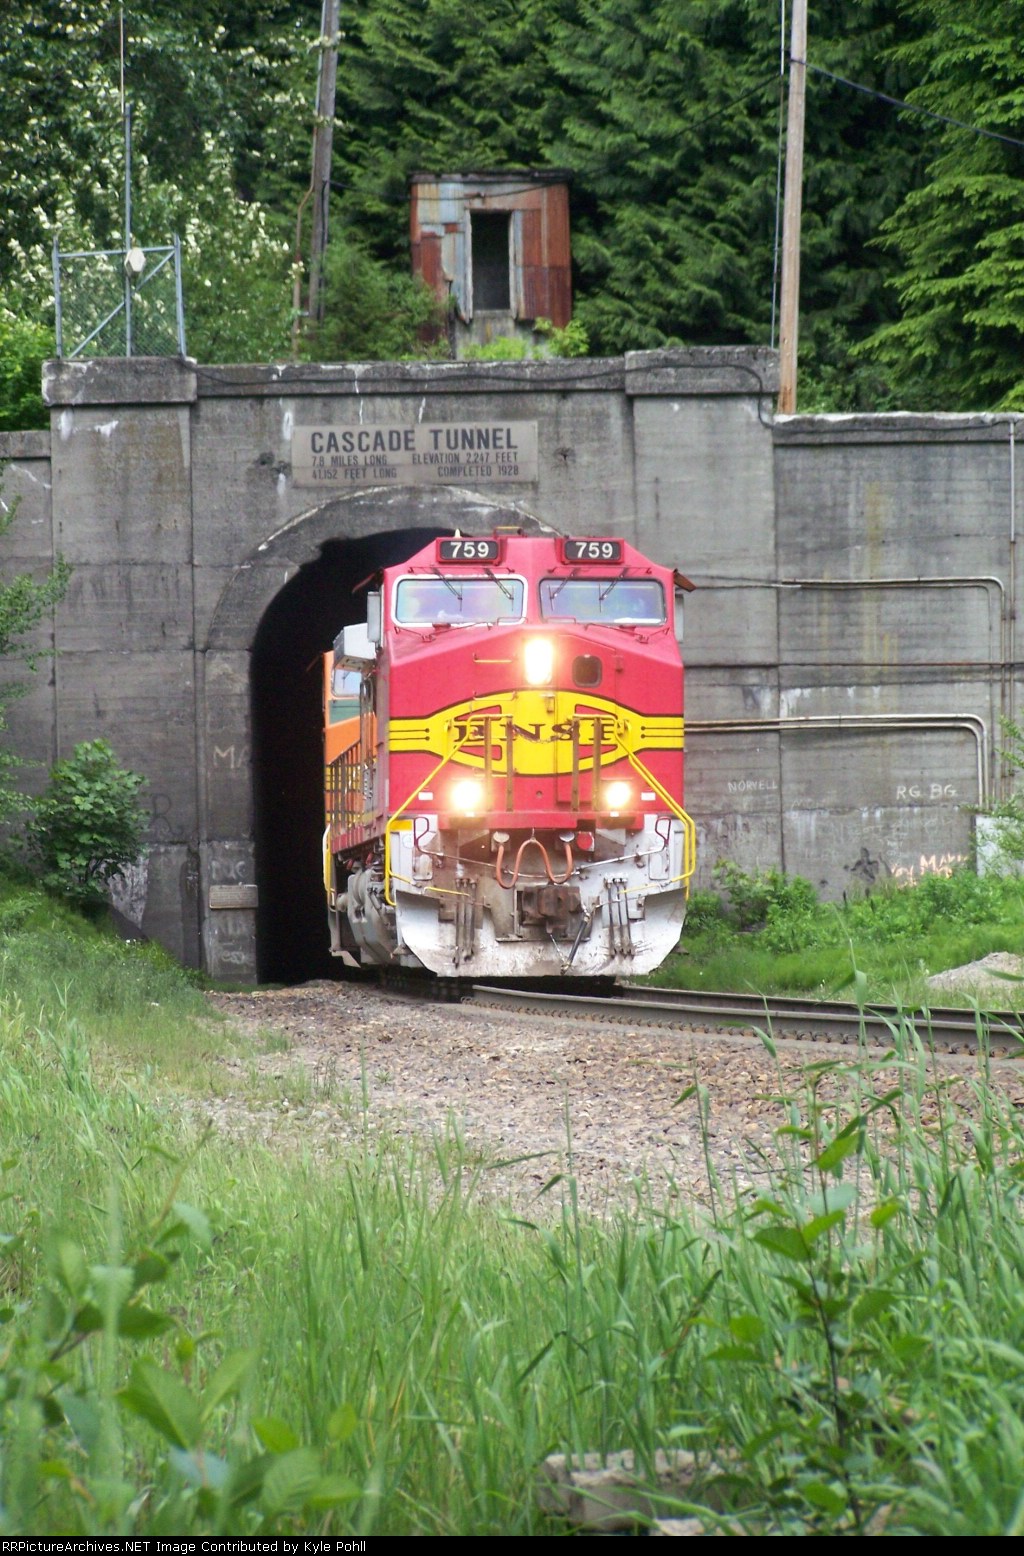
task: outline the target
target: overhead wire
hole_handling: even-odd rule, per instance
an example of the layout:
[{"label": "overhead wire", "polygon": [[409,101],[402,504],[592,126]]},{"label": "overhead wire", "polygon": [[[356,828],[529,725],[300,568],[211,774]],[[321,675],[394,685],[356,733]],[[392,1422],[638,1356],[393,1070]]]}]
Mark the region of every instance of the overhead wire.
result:
[{"label": "overhead wire", "polygon": [[883,101],[904,111],[915,113],[941,123],[965,130],[976,135],[1019,147],[1024,148],[1024,140],[998,132],[992,131],[948,115],[944,115],[850,80],[805,60],[793,63],[803,63],[806,69],[856,91]]}]

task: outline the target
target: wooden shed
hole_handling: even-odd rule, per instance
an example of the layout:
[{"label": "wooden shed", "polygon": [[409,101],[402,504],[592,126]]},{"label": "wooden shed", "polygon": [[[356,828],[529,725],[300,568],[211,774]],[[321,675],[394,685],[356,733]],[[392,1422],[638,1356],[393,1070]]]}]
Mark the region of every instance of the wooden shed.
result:
[{"label": "wooden shed", "polygon": [[460,336],[482,341],[495,335],[511,334],[543,317],[559,328],[570,322],[572,307],[568,188],[570,175],[564,170],[507,170],[499,172],[468,172],[446,175],[416,173],[411,180],[411,239],[413,268],[442,300],[453,298]]}]

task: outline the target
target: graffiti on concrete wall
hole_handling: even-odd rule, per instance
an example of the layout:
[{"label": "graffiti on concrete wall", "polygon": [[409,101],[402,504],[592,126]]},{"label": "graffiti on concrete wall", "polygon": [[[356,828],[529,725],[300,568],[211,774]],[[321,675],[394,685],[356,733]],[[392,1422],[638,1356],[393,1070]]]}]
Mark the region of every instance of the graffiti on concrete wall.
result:
[{"label": "graffiti on concrete wall", "polygon": [[244,743],[240,745],[232,744],[224,746],[213,745],[213,764],[215,768],[236,771],[250,768],[250,754],[248,746]]},{"label": "graffiti on concrete wall", "polygon": [[890,861],[863,845],[856,860],[842,867],[850,879],[868,888],[890,881],[900,885],[914,885],[927,875],[950,876],[955,869],[968,862],[969,854],[960,851],[921,853],[915,858]]},{"label": "graffiti on concrete wall", "polygon": [[926,875],[935,875],[950,876],[956,868],[967,863],[970,856],[965,852],[923,853],[916,860],[909,863],[895,865],[892,872],[894,878],[901,884],[914,884]]}]

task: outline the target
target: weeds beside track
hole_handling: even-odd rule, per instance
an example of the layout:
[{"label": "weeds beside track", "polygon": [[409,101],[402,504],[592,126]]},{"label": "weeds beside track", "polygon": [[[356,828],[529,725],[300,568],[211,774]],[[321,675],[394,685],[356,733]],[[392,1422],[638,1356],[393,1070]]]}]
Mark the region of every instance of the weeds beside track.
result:
[{"label": "weeds beside track", "polygon": [[[597,1223],[581,1215],[571,1161],[573,1117],[564,1118],[570,1168],[549,1181],[529,1216],[480,1203],[473,1189],[486,1164],[470,1156],[456,1132],[411,1146],[365,1127],[361,1141],[321,1164],[206,1137],[177,1123],[166,1098],[209,1085],[209,1055],[242,1041],[195,1011],[195,993],[143,948],[94,944],[45,985],[56,942],[40,953],[28,917],[6,937],[0,1019],[0,1532],[20,1534],[547,1534],[532,1497],[532,1473],[545,1452],[630,1449],[647,1465],[658,1447],[687,1445],[730,1466],[729,1520],[769,1533],[1015,1534],[1024,1527],[1024,1320],[1022,1316],[1024,1127],[981,1063],[957,1082],[974,1100],[966,1114],[923,1045],[907,1042],[881,1066],[866,1054],[825,1055],[797,1076],[773,1069],[785,1119],[757,1192],[745,1193],[711,1170],[708,1208],[657,1201],[639,1180],[633,1203]],[[696,1081],[677,1103],[706,1128],[707,1099]]]}]

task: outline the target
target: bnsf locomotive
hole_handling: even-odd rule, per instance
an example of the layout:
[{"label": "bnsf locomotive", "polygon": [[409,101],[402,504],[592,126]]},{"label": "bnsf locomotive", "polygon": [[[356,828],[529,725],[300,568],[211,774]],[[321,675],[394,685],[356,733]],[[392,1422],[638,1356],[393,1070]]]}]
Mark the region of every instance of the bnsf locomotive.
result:
[{"label": "bnsf locomotive", "polygon": [[622,539],[508,535],[436,538],[402,565],[386,568],[368,599],[367,623],[345,628],[325,662],[326,823],[323,868],[333,952],[351,962],[423,968],[447,977],[605,976],[642,973],[655,967],[678,942],[695,858],[693,823],[683,808],[683,683],[680,591],[693,587],[681,575],[649,561]]}]

